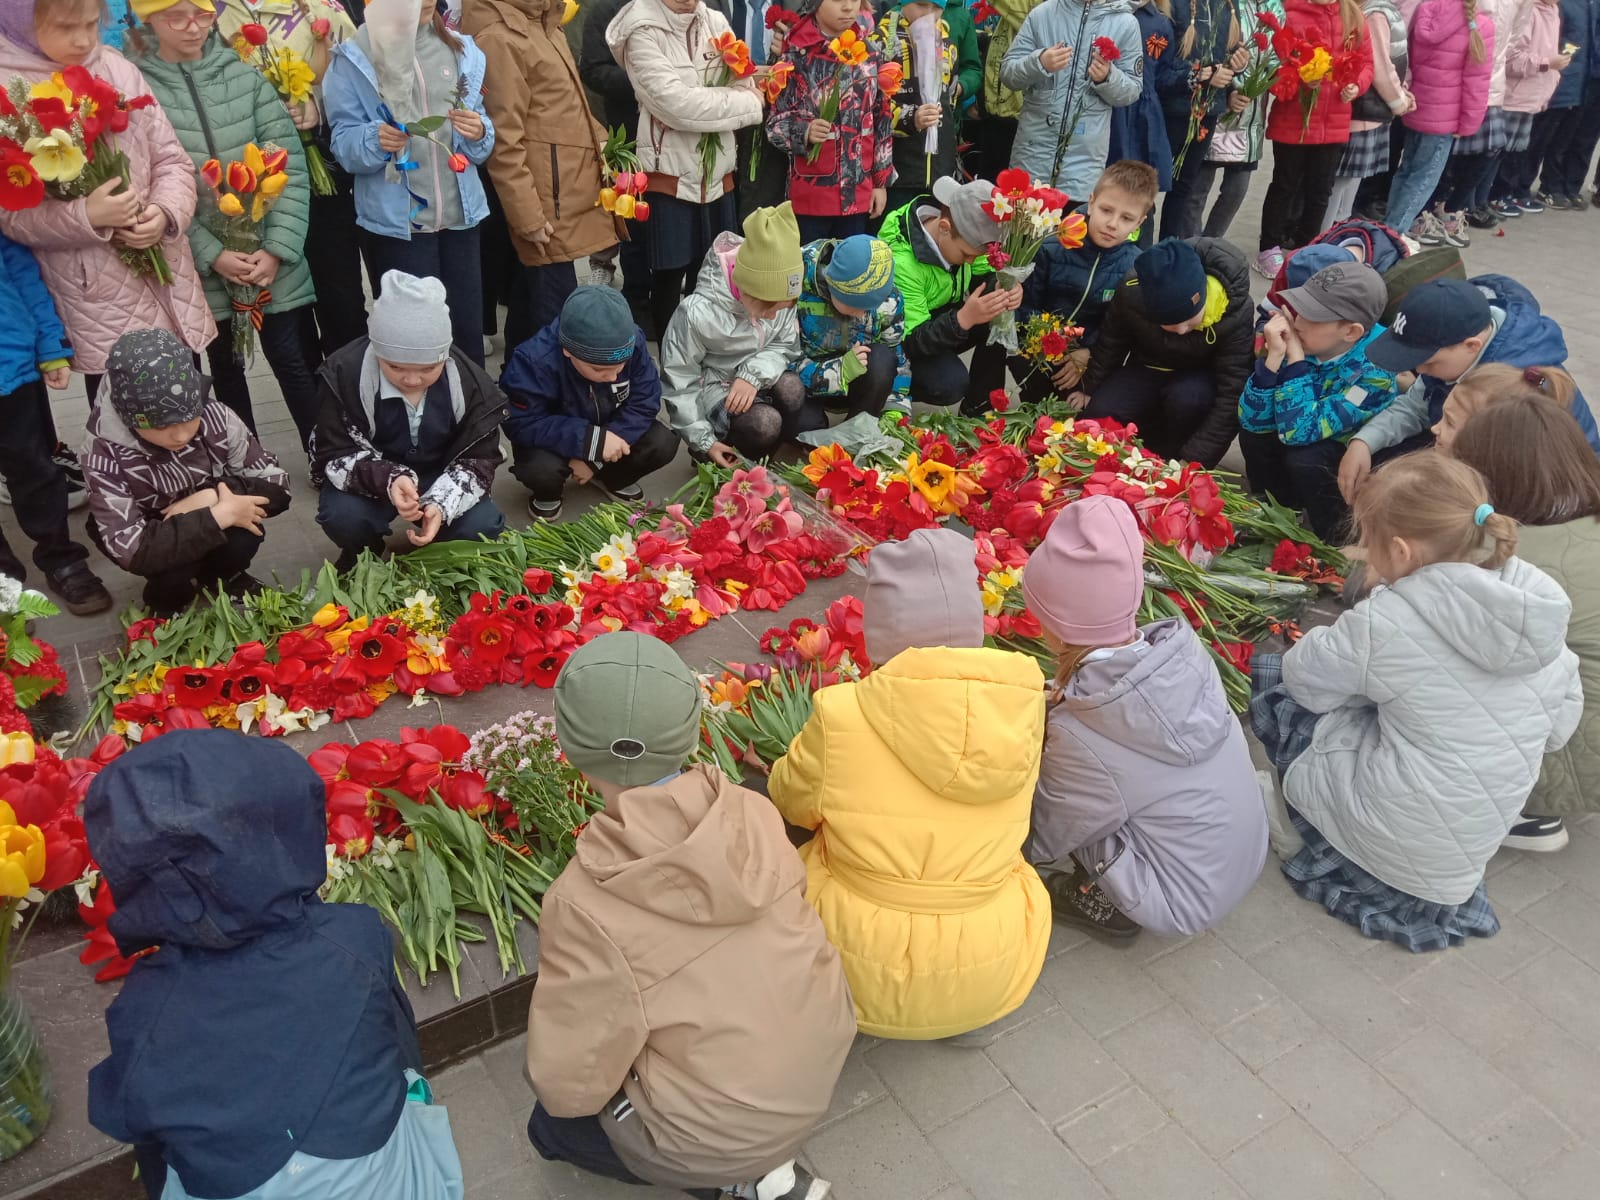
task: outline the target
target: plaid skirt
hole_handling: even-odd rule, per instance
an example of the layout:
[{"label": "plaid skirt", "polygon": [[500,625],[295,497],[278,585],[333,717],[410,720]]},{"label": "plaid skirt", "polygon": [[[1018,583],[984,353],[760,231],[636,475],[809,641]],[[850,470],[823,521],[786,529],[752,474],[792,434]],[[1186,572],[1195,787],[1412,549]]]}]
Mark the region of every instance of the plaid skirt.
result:
[{"label": "plaid skirt", "polygon": [[[1347,858],[1290,805],[1287,813],[1304,841],[1301,851],[1281,866],[1293,890],[1305,900],[1321,904],[1329,913],[1357,927],[1367,937],[1392,941],[1415,953],[1461,945],[1468,936],[1491,936],[1500,929],[1481,880],[1466,903],[1442,906],[1391,887]],[[1281,655],[1259,655],[1251,662],[1252,694],[1250,713],[1252,727],[1281,776],[1290,763],[1309,747],[1319,715],[1293,702],[1282,682]]]},{"label": "plaid skirt", "polygon": [[1506,148],[1506,126],[1504,109],[1489,107],[1483,122],[1475,133],[1466,137],[1455,137],[1451,155],[1481,155],[1497,153]]},{"label": "plaid skirt", "polygon": [[1525,152],[1529,147],[1531,130],[1535,114],[1523,112],[1503,112],[1506,139],[1505,150],[1509,152]]},{"label": "plaid skirt", "polygon": [[1390,163],[1390,124],[1384,124],[1372,129],[1355,131],[1351,133],[1337,172],[1338,177],[1363,179],[1388,170]]}]

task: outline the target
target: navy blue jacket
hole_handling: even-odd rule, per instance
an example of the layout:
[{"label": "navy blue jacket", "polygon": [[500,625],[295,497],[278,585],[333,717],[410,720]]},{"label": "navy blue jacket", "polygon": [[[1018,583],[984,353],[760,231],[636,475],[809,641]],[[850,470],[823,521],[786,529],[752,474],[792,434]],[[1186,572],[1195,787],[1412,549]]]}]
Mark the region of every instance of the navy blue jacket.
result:
[{"label": "navy blue jacket", "polygon": [[1066,323],[1080,325],[1085,329],[1083,345],[1093,345],[1119,284],[1132,273],[1134,261],[1144,249],[1142,242],[1131,240],[1109,249],[1102,249],[1089,240],[1075,250],[1064,249],[1054,238],[1048,238],[1037,254],[1033,270],[1023,284],[1023,300],[1018,315],[1020,321],[1042,311],[1060,316]]},{"label": "navy blue jacket", "polygon": [[1573,108],[1579,105],[1600,86],[1600,0],[1560,0],[1560,40],[1563,45],[1570,43],[1579,46],[1571,62],[1563,72],[1547,107],[1551,109]]},{"label": "navy blue jacket", "polygon": [[516,349],[502,376],[500,385],[509,398],[509,411],[503,427],[514,447],[538,447],[564,458],[600,463],[605,432],[612,432],[631,446],[644,436],[660,412],[662,391],[659,374],[646,346],[645,334],[636,328],[634,350],[626,370],[614,384],[594,383],[583,378],[562,351],[557,319]]},{"label": "navy blue jacket", "polygon": [[1170,142],[1163,107],[1169,102],[1176,103],[1187,113],[1191,64],[1182,56],[1173,23],[1152,4],[1146,4],[1134,10],[1145,55],[1142,97],[1134,104],[1112,110],[1108,162],[1130,159],[1151,164],[1158,171],[1160,192],[1170,190],[1174,149]]},{"label": "navy blue jacket", "polygon": [[303,758],[283,742],[219,730],[175,731],[129,751],[100,772],[89,789],[83,812],[91,849],[118,904],[108,926],[123,953],[160,946],[136,964],[106,1015],[111,1054],[89,1072],[90,1123],[112,1138],[136,1145],[146,1191],[159,1197],[170,1166],[193,1195],[240,1196],[270,1180],[296,1152],[342,1161],[376,1153],[390,1141],[406,1099],[406,1069],[421,1070],[413,1013],[395,974],[391,938],[376,911],[363,905],[323,904],[315,894],[326,876],[325,787]]},{"label": "navy blue jacket", "polygon": [[43,282],[32,250],[0,234],[0,272],[4,272],[0,288],[0,395],[8,395],[26,384],[41,379],[39,364],[72,357],[73,352],[51,296]]}]

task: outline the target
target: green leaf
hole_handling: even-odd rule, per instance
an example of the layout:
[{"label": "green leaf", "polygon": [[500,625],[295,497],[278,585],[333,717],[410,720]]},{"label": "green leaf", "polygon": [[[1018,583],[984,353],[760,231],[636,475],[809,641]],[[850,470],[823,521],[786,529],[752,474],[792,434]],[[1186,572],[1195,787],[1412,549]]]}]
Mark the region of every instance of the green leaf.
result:
[{"label": "green leaf", "polygon": [[443,127],[447,120],[447,116],[439,115],[431,115],[405,125],[407,133],[415,135],[430,135]]}]

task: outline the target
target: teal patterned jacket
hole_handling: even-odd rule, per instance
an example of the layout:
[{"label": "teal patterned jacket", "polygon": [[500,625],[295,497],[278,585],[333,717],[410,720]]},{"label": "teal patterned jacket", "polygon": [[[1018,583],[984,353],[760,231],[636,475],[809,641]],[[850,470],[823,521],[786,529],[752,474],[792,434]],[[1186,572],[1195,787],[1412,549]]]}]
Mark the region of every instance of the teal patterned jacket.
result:
[{"label": "teal patterned jacket", "polygon": [[1346,440],[1370,419],[1390,405],[1397,395],[1395,376],[1371,363],[1366,351],[1371,342],[1384,331],[1379,324],[1345,354],[1326,362],[1311,359],[1284,365],[1275,373],[1267,369],[1264,360],[1258,360],[1239,402],[1240,428],[1253,433],[1275,432],[1285,445],[1306,445],[1331,439]]},{"label": "teal patterned jacket", "polygon": [[910,373],[903,348],[905,318],[903,297],[897,289],[874,311],[857,318],[844,317],[833,306],[825,280],[819,279],[817,269],[828,261],[835,243],[828,239],[803,246],[803,288],[796,305],[802,343],[800,356],[790,367],[799,374],[810,395],[822,397],[844,396],[847,389],[841,373],[841,356],[856,345],[892,345],[896,351],[897,370],[889,406],[909,410]]}]

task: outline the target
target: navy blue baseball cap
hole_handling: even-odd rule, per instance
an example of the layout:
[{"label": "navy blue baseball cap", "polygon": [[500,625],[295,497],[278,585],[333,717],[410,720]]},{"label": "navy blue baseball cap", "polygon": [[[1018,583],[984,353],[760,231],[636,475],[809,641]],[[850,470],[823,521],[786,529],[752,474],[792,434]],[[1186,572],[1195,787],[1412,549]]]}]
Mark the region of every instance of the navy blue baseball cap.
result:
[{"label": "navy blue baseball cap", "polygon": [[1403,298],[1388,329],[1370,344],[1367,351],[1370,361],[1382,369],[1395,373],[1412,371],[1443,348],[1454,345],[1480,333],[1492,323],[1490,305],[1484,294],[1470,282],[1453,279],[1437,279],[1418,285]]}]

